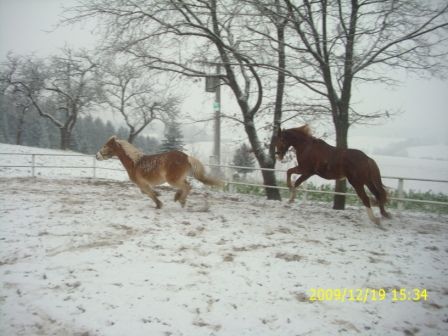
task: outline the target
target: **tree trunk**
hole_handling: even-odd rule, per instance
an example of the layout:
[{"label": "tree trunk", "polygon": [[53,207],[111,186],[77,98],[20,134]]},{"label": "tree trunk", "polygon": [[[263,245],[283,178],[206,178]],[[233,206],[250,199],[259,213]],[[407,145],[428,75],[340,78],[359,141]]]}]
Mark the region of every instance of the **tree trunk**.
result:
[{"label": "tree trunk", "polygon": [[22,139],[25,121],[25,116],[27,111],[29,107],[28,106],[22,107],[19,115],[16,136],[16,145],[21,145],[22,143]]},{"label": "tree trunk", "polygon": [[[263,181],[264,185],[271,185],[275,186],[277,185],[275,173],[274,171],[262,171]],[[267,199],[272,200],[281,200],[279,189],[266,187],[265,190],[267,198]]]},{"label": "tree trunk", "polygon": [[[335,123],[336,129],[336,147],[340,149],[347,149],[348,147],[347,139],[348,135],[348,128],[349,126],[348,121],[343,120],[343,121],[339,120],[339,122]],[[345,203],[346,199],[345,195],[335,195],[333,201],[333,209],[338,210],[345,210]],[[341,180],[336,180],[335,185],[335,192],[340,192],[345,193],[347,189],[346,179]]]},{"label": "tree trunk", "polygon": [[[335,195],[333,201],[333,209],[338,210],[344,210],[345,208],[345,202],[346,198],[345,195]],[[335,185],[335,192],[338,192],[345,193],[347,189],[346,179],[341,179],[343,180],[336,180]]]},{"label": "tree trunk", "polygon": [[66,150],[70,149],[71,137],[71,133],[68,129],[64,128],[60,128],[60,149],[65,150]]},{"label": "tree trunk", "polygon": [[[258,137],[254,124],[253,119],[246,118],[245,123],[245,130],[252,147],[255,156],[259,164],[260,168],[267,168],[271,169],[274,168],[275,162],[275,158],[267,156]],[[275,186],[277,185],[274,171],[268,171],[262,170],[263,184],[266,185]],[[280,192],[277,188],[273,188],[265,187],[267,199],[272,200],[281,200]]]},{"label": "tree trunk", "polygon": [[24,121],[23,119],[19,119],[19,121],[16,134],[16,145],[20,145],[22,144],[22,140],[23,130]]},{"label": "tree trunk", "polygon": [[127,141],[132,144],[137,136],[137,134],[130,132],[128,137]]}]

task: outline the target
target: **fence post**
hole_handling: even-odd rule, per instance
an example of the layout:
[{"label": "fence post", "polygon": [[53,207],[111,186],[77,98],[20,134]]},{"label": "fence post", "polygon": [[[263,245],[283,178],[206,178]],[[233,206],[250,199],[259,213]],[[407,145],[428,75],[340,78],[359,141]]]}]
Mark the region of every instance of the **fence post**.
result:
[{"label": "fence post", "polygon": [[[398,198],[400,199],[404,198],[404,180],[401,178],[399,178],[398,181]],[[398,210],[403,210],[404,206],[404,205],[403,201],[398,201]]]},{"label": "fence post", "polygon": [[96,178],[96,158],[95,156],[91,157],[93,158],[93,178]]},{"label": "fence post", "polygon": [[35,177],[35,156],[36,156],[35,154],[31,154],[32,157],[31,168],[32,177]]}]

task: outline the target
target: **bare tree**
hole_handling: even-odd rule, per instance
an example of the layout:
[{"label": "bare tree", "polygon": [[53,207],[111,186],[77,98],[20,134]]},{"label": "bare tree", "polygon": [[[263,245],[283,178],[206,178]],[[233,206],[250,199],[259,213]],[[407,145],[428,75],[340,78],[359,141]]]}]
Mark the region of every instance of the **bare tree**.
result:
[{"label": "bare tree", "polygon": [[128,141],[132,143],[137,136],[154,120],[158,120],[165,122],[172,119],[178,112],[178,106],[181,101],[180,97],[174,94],[169,85],[172,79],[164,80],[163,76],[149,73],[148,69],[133,65],[129,62],[122,65],[110,61],[103,65],[101,83],[103,90],[104,101],[114,111],[120,113],[129,129]]},{"label": "bare tree", "polygon": [[[323,107],[327,106],[335,128],[336,138],[336,146],[340,148],[348,148],[348,131],[351,124],[365,120],[383,117],[382,113],[366,115],[354,110],[351,104],[352,98],[352,89],[356,83],[367,82],[388,82],[392,80],[390,69],[403,69],[407,71],[429,71],[440,70],[442,66],[441,62],[447,54],[448,3],[441,1],[401,0],[376,1],[372,0],[353,0],[349,1],[333,0],[307,0],[297,1],[283,0],[288,16],[281,16],[289,20],[290,42],[287,46],[289,55],[295,60],[296,67],[290,67],[286,73],[317,97],[321,99]],[[337,195],[334,201],[334,208],[343,209],[345,205],[345,196]],[[346,191],[345,181],[337,181],[336,191]]]},{"label": "bare tree", "polygon": [[[20,145],[22,144],[24,130],[26,118],[33,106],[30,100],[26,96],[12,88],[11,90],[4,90],[1,94],[6,100],[13,111],[14,111],[17,122],[17,125],[15,131],[15,144]],[[1,74],[0,78],[4,78]]]},{"label": "bare tree", "polygon": [[20,95],[14,99],[13,103],[16,109],[17,119],[16,139],[15,143],[18,145],[22,145],[22,140],[24,129],[26,117],[32,107],[32,103],[25,97],[24,97]]},{"label": "bare tree", "polygon": [[3,88],[2,93],[11,103],[15,110],[17,121],[16,137],[15,141],[19,146],[22,142],[22,135],[26,117],[28,113],[33,105],[26,92],[24,91],[22,86],[11,84],[12,78],[15,75],[20,71],[28,72],[30,76],[28,83],[28,87],[29,91],[34,93],[39,90],[39,86],[43,84],[36,75],[35,66],[32,62],[21,57],[15,56],[10,53],[7,56],[7,61],[3,63],[0,76],[0,81]]},{"label": "bare tree", "polygon": [[2,81],[7,83],[12,93],[27,98],[39,114],[41,116],[51,121],[60,131],[60,149],[66,149],[70,148],[71,135],[79,115],[86,110],[93,101],[97,92],[95,84],[93,71],[96,65],[86,53],[77,54],[67,48],[62,51],[62,56],[54,56],[47,62],[31,57],[19,57],[9,56],[3,72]]},{"label": "bare tree", "polygon": [[[229,88],[235,99],[240,111],[240,116],[231,118],[242,124],[259,165],[264,168],[275,168],[275,153],[273,141],[275,134],[275,127],[271,127],[269,140],[266,149],[256,122],[260,115],[265,89],[263,81],[263,68],[257,68],[255,58],[264,56],[255,46],[253,38],[256,34],[247,27],[253,18],[253,4],[249,1],[245,2],[224,0],[199,1],[157,0],[149,1],[137,0],[130,3],[114,0],[109,2],[99,1],[81,1],[79,6],[72,9],[72,18],[68,22],[90,18],[100,19],[107,28],[107,40],[111,46],[126,52],[150,67],[194,77],[203,77],[207,75],[201,65],[206,64],[221,67],[219,77],[222,84]],[[277,102],[274,111],[270,116],[271,126],[280,125],[284,80],[284,76],[281,72],[278,79]],[[271,171],[262,171],[264,183],[269,186],[276,186],[275,174]],[[286,22],[264,20],[269,24],[275,22],[274,31],[278,30],[277,41],[281,40]],[[272,42],[280,46],[276,54],[278,68],[284,66],[283,47],[280,42]],[[266,194],[269,199],[281,199],[277,189],[266,187]],[[278,2],[278,6],[270,9],[280,8]]]},{"label": "bare tree", "polygon": [[[275,129],[279,124],[285,111],[284,95],[301,84],[300,99],[311,99],[293,107],[299,112],[302,107],[310,107],[311,112],[329,115],[335,129],[337,148],[347,148],[348,131],[351,124],[383,117],[382,113],[368,115],[355,110],[351,103],[353,86],[359,83],[379,81],[389,83],[392,79],[390,69],[401,69],[413,71],[430,71],[441,68],[441,60],[446,54],[447,5],[443,1],[395,0],[350,0],[303,0],[299,1],[281,0],[196,0],[186,1],[174,0],[94,1],[81,0],[80,5],[72,9],[72,18],[68,22],[90,18],[98,19],[107,28],[105,40],[109,46],[125,52],[150,67],[194,77],[207,76],[197,64],[206,63],[221,67],[220,80],[232,92],[240,111],[240,116],[228,116],[242,124],[260,167],[273,168],[275,164],[273,141]],[[270,117],[271,133],[266,147],[260,135],[260,118],[265,122]],[[263,172],[264,184],[275,185],[275,175],[270,172]],[[345,197],[335,196],[334,208],[344,208]],[[268,198],[279,199],[278,191],[267,187]],[[336,191],[345,191],[345,183],[337,182]],[[295,87],[286,84],[294,79]]]}]

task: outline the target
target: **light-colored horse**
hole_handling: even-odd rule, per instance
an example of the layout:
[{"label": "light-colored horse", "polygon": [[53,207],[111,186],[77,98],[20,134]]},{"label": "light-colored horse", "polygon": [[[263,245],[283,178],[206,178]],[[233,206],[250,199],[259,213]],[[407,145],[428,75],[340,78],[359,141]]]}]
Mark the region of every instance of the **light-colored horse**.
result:
[{"label": "light-colored horse", "polygon": [[195,158],[177,150],[153,155],[145,155],[135,147],[126,141],[118,139],[116,136],[112,136],[98,152],[95,157],[99,160],[105,160],[117,156],[126,169],[130,179],[139,187],[141,191],[149,196],[155,203],[157,208],[162,208],[162,203],[158,198],[158,193],[152,188],[165,182],[178,189],[173,200],[179,201],[182,207],[185,207],[186,199],[191,189],[190,185],[186,179],[187,175],[191,172],[194,178],[207,185],[218,186],[222,186],[223,182],[215,178],[210,177],[206,175],[204,167],[200,161]]}]

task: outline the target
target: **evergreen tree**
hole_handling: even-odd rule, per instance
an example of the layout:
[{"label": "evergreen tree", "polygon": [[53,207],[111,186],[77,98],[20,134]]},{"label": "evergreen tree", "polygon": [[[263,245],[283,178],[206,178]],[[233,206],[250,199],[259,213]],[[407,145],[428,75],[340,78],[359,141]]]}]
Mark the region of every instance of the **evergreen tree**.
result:
[{"label": "evergreen tree", "polygon": [[44,126],[45,122],[42,118],[39,117],[35,111],[31,111],[28,115],[23,126],[23,134],[22,139],[23,137],[22,145],[28,146],[41,147],[41,139],[44,135],[47,128]]},{"label": "evergreen tree", "polygon": [[[249,146],[244,143],[235,151],[235,153],[233,159],[232,165],[236,166],[249,167],[254,167],[255,165],[255,158],[253,153]],[[251,171],[253,171],[250,169],[236,169],[237,172],[243,174],[244,176]]]},{"label": "evergreen tree", "polygon": [[151,137],[145,136],[139,136],[135,139],[134,143],[137,147],[142,149],[146,154],[151,154],[156,153],[160,145],[158,141],[155,139]]},{"label": "evergreen tree", "polygon": [[0,112],[0,142],[3,143],[8,143],[8,130],[9,126],[8,123],[8,119],[5,112],[2,109]]},{"label": "evergreen tree", "polygon": [[[99,118],[93,119],[90,115],[79,119],[72,133],[71,148],[76,151],[87,154],[95,154],[108,138],[115,134],[122,139],[127,139],[128,131],[124,126],[117,130],[110,121],[106,123]],[[60,133],[57,127],[52,123],[45,119],[40,117],[34,110],[27,114],[23,128],[23,145],[45,148],[59,148],[60,142]],[[17,116],[15,112],[15,106],[10,102],[4,96],[0,96],[0,142],[14,144],[16,141]],[[155,138],[144,136],[138,136],[135,141],[136,146],[149,154],[157,152],[160,144]]]},{"label": "evergreen tree", "polygon": [[116,133],[116,136],[117,134],[118,138],[123,139],[127,139],[129,131],[128,133],[128,131],[125,127],[121,126]]},{"label": "evergreen tree", "polygon": [[117,132],[116,130],[110,121],[108,121],[105,126],[105,133],[107,137],[108,138],[115,134]]},{"label": "evergreen tree", "polygon": [[181,150],[181,152],[184,148],[183,137],[183,135],[180,129],[180,125],[177,122],[173,121],[166,125],[165,134],[165,138],[162,142],[160,149],[161,152],[164,152],[172,150]]},{"label": "evergreen tree", "polygon": [[9,135],[10,129],[10,117],[8,114],[8,104],[6,100],[1,97],[0,98],[0,142],[5,143],[10,143],[10,139]]}]

